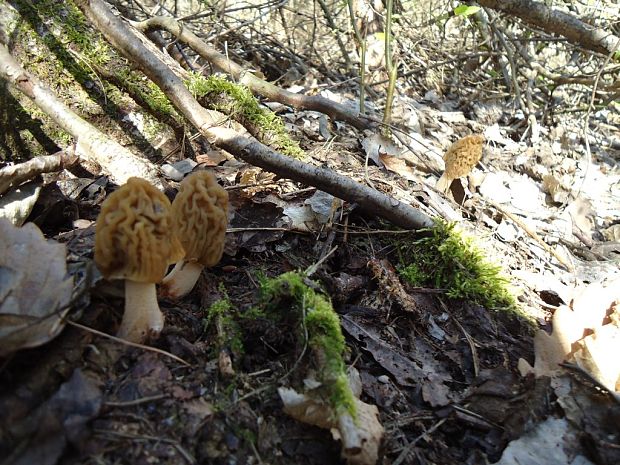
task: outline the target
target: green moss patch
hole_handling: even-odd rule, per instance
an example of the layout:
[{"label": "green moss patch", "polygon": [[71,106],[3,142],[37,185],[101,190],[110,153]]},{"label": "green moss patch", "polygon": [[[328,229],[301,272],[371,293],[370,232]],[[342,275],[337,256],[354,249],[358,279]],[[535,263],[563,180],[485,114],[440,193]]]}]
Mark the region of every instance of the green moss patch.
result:
[{"label": "green moss patch", "polygon": [[356,408],[355,399],[350,388],[343,358],[346,348],[344,337],[341,331],[339,319],[328,299],[313,289],[310,282],[300,272],[287,272],[275,278],[261,280],[261,305],[267,316],[276,319],[288,319],[292,314],[297,324],[299,340],[304,342],[310,348],[315,362],[318,379],[324,387],[328,403],[336,414],[347,413],[356,419]]},{"label": "green moss patch", "polygon": [[185,83],[192,94],[206,107],[222,112],[246,127],[257,139],[286,155],[296,158],[304,158],[304,152],[296,141],[292,140],[286,130],[283,122],[277,115],[269,110],[260,107],[256,99],[247,87],[233,83],[220,76],[211,76],[207,77],[194,73]]},{"label": "green moss patch", "polygon": [[237,357],[243,354],[244,349],[241,330],[237,321],[239,316],[237,310],[232,304],[227,296],[213,303],[206,311],[206,316],[204,321],[205,331],[215,326],[216,342],[215,346],[216,352],[228,348]]},{"label": "green moss patch", "polygon": [[501,267],[489,262],[479,247],[475,245],[474,239],[456,230],[455,223],[450,223],[437,219],[433,228],[420,231],[424,236],[418,239],[401,243],[399,248],[401,261],[398,273],[413,286],[431,286],[446,289],[448,297],[466,299],[492,309],[501,308],[517,310],[516,300],[510,289],[509,280],[501,274]]}]

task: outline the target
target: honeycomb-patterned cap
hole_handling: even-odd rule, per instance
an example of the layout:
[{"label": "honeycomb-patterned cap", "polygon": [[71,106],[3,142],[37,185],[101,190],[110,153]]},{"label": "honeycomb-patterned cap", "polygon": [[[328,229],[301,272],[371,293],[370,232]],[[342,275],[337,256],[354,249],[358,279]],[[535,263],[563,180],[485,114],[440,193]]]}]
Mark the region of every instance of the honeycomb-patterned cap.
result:
[{"label": "honeycomb-patterned cap", "polygon": [[185,261],[193,261],[208,267],[215,265],[219,262],[223,254],[227,222],[228,202],[228,194],[225,189],[218,184],[213,174],[207,171],[197,171],[186,177],[182,182],[178,193],[172,204],[172,215],[179,238],[186,252]]},{"label": "honeycomb-patterned cap", "polygon": [[145,180],[133,176],[125,184],[108,196],[102,205],[96,224],[95,253],[95,261],[103,276],[109,279],[126,279],[139,282],[156,283],[162,280],[169,265],[182,259],[184,255],[183,249],[175,234],[171,216],[171,203],[165,195]]},{"label": "honeycomb-patterned cap", "polygon": [[468,175],[475,166],[481,160],[484,142],[484,136],[479,134],[466,136],[453,143],[448,149],[444,156],[446,177],[449,179],[456,179]]}]

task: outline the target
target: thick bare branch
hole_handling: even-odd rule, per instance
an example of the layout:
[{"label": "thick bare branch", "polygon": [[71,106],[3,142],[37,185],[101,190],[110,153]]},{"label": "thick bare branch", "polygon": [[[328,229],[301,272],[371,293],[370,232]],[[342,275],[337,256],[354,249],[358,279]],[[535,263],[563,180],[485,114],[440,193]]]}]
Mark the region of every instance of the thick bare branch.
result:
[{"label": "thick bare branch", "polygon": [[32,179],[41,174],[60,171],[73,165],[78,158],[73,147],[65,151],[61,151],[49,156],[39,156],[19,164],[5,167],[0,170],[0,195],[12,188]]},{"label": "thick bare branch", "polygon": [[5,45],[0,44],[0,77],[6,80],[30,99],[55,122],[73,137],[76,142],[76,154],[81,158],[100,166],[105,173],[117,184],[124,184],[129,177],[136,176],[146,179],[159,188],[163,189],[156,166],[144,159],[137,156],[110,138],[73,112],[35,77],[22,68],[15,58],[11,55]]},{"label": "thick bare branch", "polygon": [[328,115],[333,119],[347,122],[359,129],[367,129],[377,125],[366,118],[360,116],[354,107],[346,107],[321,96],[309,96],[286,91],[254,75],[207,44],[187,28],[183,26],[172,17],[163,17],[159,16],[140,22],[132,23],[137,29],[143,32],[164,29],[192,48],[203,58],[215,66],[218,70],[231,76],[238,82],[248,87],[253,93],[300,110],[308,110],[317,111]]},{"label": "thick bare branch", "polygon": [[141,38],[124,22],[112,13],[108,5],[101,0],[76,0],[78,5],[89,19],[110,42],[159,86],[180,112],[215,146],[222,148],[248,162],[282,176],[311,185],[340,198],[359,205],[363,209],[374,215],[380,216],[401,227],[415,229],[432,226],[432,221],[427,215],[411,206],[327,169],[309,165],[282,155],[261,144],[254,139],[241,136],[234,131],[223,126],[224,117],[219,113],[207,110],[198,103],[176,75],[150,50],[143,44]]},{"label": "thick bare branch", "polygon": [[480,5],[518,17],[531,26],[565,37],[572,43],[592,51],[607,55],[620,49],[620,38],[605,30],[588,24],[569,14],[549,7],[543,3],[531,0],[477,0]]}]

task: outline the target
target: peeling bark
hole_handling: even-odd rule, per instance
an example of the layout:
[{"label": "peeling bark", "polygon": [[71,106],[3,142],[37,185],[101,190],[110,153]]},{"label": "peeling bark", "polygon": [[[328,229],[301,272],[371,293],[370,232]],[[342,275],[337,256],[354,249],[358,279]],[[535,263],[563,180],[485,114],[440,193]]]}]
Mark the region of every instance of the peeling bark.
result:
[{"label": "peeling bark", "polygon": [[530,0],[477,0],[480,5],[518,17],[528,24],[548,32],[562,36],[572,43],[593,51],[607,55],[620,50],[620,38],[605,30],[586,23],[568,13],[550,8],[542,3]]}]

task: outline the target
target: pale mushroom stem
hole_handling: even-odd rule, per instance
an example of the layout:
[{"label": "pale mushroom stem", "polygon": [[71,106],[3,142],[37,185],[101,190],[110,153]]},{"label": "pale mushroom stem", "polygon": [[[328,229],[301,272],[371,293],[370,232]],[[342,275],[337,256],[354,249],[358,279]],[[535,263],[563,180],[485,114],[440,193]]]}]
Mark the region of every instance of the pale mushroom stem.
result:
[{"label": "pale mushroom stem", "polygon": [[158,304],[155,284],[138,282],[125,279],[125,309],[122,321],[117,336],[132,342],[141,343],[149,338],[157,336],[163,328],[164,324],[164,317],[160,309]]},{"label": "pale mushroom stem", "polygon": [[185,296],[192,290],[199,278],[204,266],[196,262],[179,261],[173,269],[163,280],[160,292],[162,296],[173,298],[177,298]]},{"label": "pale mushroom stem", "polygon": [[449,179],[444,172],[439,179],[435,187],[437,190],[445,194],[449,191],[450,186],[453,180]]}]

